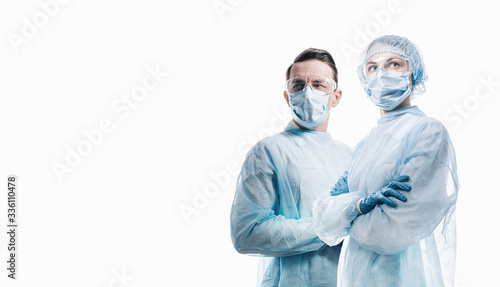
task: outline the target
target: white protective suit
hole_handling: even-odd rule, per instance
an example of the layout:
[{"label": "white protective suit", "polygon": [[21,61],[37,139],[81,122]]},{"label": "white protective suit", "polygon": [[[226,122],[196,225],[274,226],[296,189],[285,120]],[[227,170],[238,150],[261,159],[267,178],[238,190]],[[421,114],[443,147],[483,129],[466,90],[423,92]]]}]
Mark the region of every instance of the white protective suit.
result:
[{"label": "white protective suit", "polygon": [[328,133],[310,131],[298,128],[292,121],[285,131],[262,140],[249,151],[238,179],[236,191],[231,213],[231,236],[235,248],[239,253],[266,256],[261,258],[258,279],[258,286],[308,287],[321,286],[327,287],[336,286],[338,260],[341,247],[338,242],[329,247],[319,238],[314,230],[312,215],[314,201],[321,196],[323,192],[329,190],[346,168],[351,158],[352,149],[343,143],[333,140]]},{"label": "white protective suit", "polygon": [[[348,169],[348,182],[349,192],[334,197],[326,194],[315,202],[314,219],[315,230],[321,239],[333,246],[344,240],[339,264],[338,287],[353,286],[421,287],[453,286],[455,264],[456,242],[454,213],[459,185],[457,175],[454,149],[446,129],[439,121],[428,117],[416,107],[405,107],[388,113],[380,118],[376,127],[355,147],[352,161]],[[379,190],[399,175],[409,175],[412,191],[400,191],[409,199],[405,202],[390,198],[398,204],[395,208],[385,205],[377,205],[372,211],[362,215],[356,209],[357,200]]]}]

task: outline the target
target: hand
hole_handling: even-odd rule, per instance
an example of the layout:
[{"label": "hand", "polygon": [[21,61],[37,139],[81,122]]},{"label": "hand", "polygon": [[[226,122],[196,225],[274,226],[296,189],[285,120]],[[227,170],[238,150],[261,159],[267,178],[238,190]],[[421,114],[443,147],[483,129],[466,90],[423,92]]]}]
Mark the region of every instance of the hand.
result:
[{"label": "hand", "polygon": [[374,209],[376,205],[381,204],[386,204],[392,207],[396,207],[398,205],[388,197],[393,197],[401,201],[406,202],[408,198],[401,193],[397,190],[407,191],[411,191],[411,186],[405,182],[409,182],[409,176],[403,175],[396,178],[391,182],[378,191],[373,193],[369,195],[365,198],[360,201],[359,206],[359,210],[363,214],[367,213]]},{"label": "hand", "polygon": [[348,186],[347,177],[348,172],[346,170],[343,175],[339,179],[335,185],[331,188],[330,192],[331,196],[335,196],[349,192]]}]

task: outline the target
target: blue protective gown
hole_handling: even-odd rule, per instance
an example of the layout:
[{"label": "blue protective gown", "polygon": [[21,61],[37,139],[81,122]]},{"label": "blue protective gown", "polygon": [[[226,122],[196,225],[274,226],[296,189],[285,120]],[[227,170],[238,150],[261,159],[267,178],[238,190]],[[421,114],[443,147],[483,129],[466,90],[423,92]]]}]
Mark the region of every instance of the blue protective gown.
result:
[{"label": "blue protective gown", "polygon": [[352,151],[350,147],[331,138],[330,134],[299,129],[292,122],[283,132],[261,140],[248,153],[239,176],[234,200],[231,212],[231,236],[235,249],[240,253],[266,256],[261,258],[258,279],[258,286],[283,286],[287,287],[302,286],[336,286],[338,259],[341,247],[338,243],[330,247],[317,237],[313,227],[312,212],[314,201],[332,186],[342,174],[350,160]]},{"label": "blue protective gown", "polygon": [[[405,286],[417,287],[422,286],[453,286],[455,264],[456,242],[454,213],[459,185],[457,175],[454,149],[446,129],[439,121],[428,117],[416,107],[406,107],[389,113],[380,118],[376,127],[355,147],[352,161],[348,169],[348,181],[349,193],[336,196],[325,195],[315,202],[314,217],[315,229],[320,238],[330,245],[336,245],[344,239],[339,265],[339,286],[386,286],[390,287]],[[393,199],[398,205],[395,209],[386,205],[378,205],[369,213],[360,216],[356,209],[357,201],[378,190],[398,175],[409,175],[412,190],[408,192],[401,191],[408,199],[406,203]]]}]

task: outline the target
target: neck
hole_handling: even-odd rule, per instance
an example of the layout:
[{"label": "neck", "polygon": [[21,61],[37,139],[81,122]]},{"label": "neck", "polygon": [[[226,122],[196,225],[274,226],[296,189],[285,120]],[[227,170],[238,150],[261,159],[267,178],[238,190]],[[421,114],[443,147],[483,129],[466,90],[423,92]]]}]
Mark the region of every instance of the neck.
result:
[{"label": "neck", "polygon": [[327,132],[328,127],[328,123],[329,115],[321,124],[315,127],[311,128],[307,128],[299,124],[299,123],[294,120],[293,121],[299,128],[313,131],[318,132]]}]

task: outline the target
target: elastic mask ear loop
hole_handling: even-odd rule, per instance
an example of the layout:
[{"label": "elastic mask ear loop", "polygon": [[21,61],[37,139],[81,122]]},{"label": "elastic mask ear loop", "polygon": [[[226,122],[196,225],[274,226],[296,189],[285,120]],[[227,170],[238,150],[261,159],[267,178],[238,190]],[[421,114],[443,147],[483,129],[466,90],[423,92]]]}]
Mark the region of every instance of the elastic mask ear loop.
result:
[{"label": "elastic mask ear loop", "polygon": [[409,73],[408,78],[409,76],[409,80],[410,98],[411,100],[413,97],[413,86],[414,88],[413,81],[413,75],[414,71],[413,70]]}]

